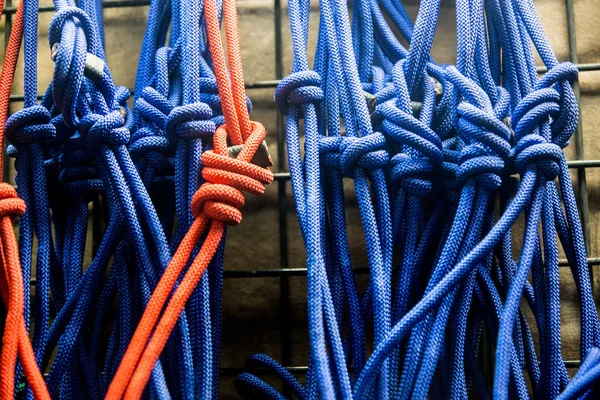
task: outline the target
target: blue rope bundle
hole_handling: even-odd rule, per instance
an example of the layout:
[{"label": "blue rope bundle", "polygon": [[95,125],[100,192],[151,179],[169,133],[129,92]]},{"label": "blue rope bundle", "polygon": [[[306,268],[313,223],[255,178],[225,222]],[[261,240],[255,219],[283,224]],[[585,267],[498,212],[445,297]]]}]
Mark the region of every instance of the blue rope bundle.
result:
[{"label": "blue rope bundle", "polygon": [[[313,72],[307,63],[309,1],[289,2],[289,14],[294,52],[292,74],[280,82],[274,99],[286,117],[288,156],[297,211],[306,246],[308,267],[310,355],[306,389],[267,355],[254,356],[300,398],[466,398],[475,393],[480,398],[530,398],[572,398],[591,395],[595,381],[599,322],[592,295],[581,226],[563,151],[577,124],[578,109],[571,85],[577,78],[577,68],[567,63],[559,64],[550,48],[531,0],[458,0],[456,5],[457,37],[457,66],[438,65],[429,57],[441,2],[434,0],[421,2],[414,28],[401,3],[353,0],[351,26],[345,1],[321,0],[319,33]],[[562,358],[560,326],[559,247],[565,252],[577,285],[581,307],[581,369],[571,382]],[[369,257],[370,280],[366,293],[358,294],[354,280],[345,219],[343,177],[353,179]],[[273,387],[252,374],[253,361],[235,383],[244,398],[282,398]],[[496,363],[492,393],[479,363],[486,339],[496,343]],[[538,80],[531,42],[549,70]],[[513,249],[517,218],[523,215],[525,224],[521,245]],[[406,50],[396,38],[382,11],[410,44]],[[531,319],[521,307],[523,299],[531,312]],[[372,343],[365,332],[373,329]]]}]

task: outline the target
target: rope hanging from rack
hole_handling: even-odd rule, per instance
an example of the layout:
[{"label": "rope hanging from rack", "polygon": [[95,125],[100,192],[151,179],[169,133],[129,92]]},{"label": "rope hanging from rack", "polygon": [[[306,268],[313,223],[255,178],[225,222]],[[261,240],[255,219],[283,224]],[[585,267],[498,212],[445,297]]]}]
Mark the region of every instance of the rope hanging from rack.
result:
[{"label": "rope hanging from rack", "polygon": [[[351,25],[347,3],[335,0],[319,0],[321,19],[313,71],[307,62],[310,0],[288,3],[294,53],[293,73],[279,84],[274,98],[285,119],[292,188],[307,255],[310,354],[306,387],[271,357],[253,355],[234,383],[243,398],[286,398],[251,372],[257,368],[270,369],[297,398],[469,398],[570,398],[592,397],[600,375],[600,325],[592,291],[581,224],[563,150],[578,124],[578,106],[571,86],[578,76],[574,65],[556,61],[531,0],[456,0],[457,65],[436,65],[430,55],[441,1],[422,0],[414,27],[400,2],[354,0]],[[245,94],[235,0],[153,0],[138,70],[134,110],[128,109],[129,90],[115,86],[106,63],[100,1],[59,0],[48,33],[55,75],[40,104],[37,100],[37,0],[23,0],[19,5],[0,79],[1,128],[11,143],[8,154],[15,157],[17,191],[7,183],[0,184],[0,247],[2,257],[0,292],[8,312],[0,358],[0,398],[13,398],[26,379],[26,398],[141,398],[149,382],[149,398],[218,398],[223,251],[226,226],[241,223],[245,192],[261,195],[273,178],[262,124],[250,120],[251,105]],[[562,359],[559,258],[561,248],[569,262],[581,305],[581,367],[572,380]],[[363,294],[357,290],[349,244],[344,184],[352,180],[365,239],[371,281]],[[108,211],[100,226],[101,241],[89,266],[84,266],[90,202],[101,203]],[[22,36],[24,36],[24,108],[6,120],[9,98]],[[486,338],[495,341],[496,362],[491,393],[478,361]],[[538,79],[531,42],[549,71]],[[396,38],[383,13],[410,44],[407,50]],[[36,269],[35,301],[29,305],[29,280]],[[10,218],[19,216],[20,233],[18,249]],[[525,223],[520,246],[514,248],[521,216]],[[220,17],[224,17],[227,55],[221,42]],[[109,310],[119,304],[112,324]],[[27,331],[33,320],[32,343]]]},{"label": "rope hanging from rack", "polygon": [[[314,72],[310,72],[306,57],[310,2],[290,2],[289,13],[294,51],[292,74],[281,82],[276,93],[277,104],[286,117],[287,146],[296,206],[307,249],[311,349],[305,397],[344,398],[385,398],[467,397],[473,389],[481,396],[529,398],[526,380],[530,379],[535,397],[557,398],[564,389],[567,398],[588,389],[596,372],[589,363],[571,385],[561,354],[558,237],[576,279],[581,305],[581,358],[596,356],[598,316],[593,304],[582,233],[563,151],[577,124],[577,105],[570,85],[577,77],[575,66],[555,61],[531,1],[457,1],[458,65],[437,67],[429,57],[440,1],[421,2],[414,30],[402,9],[388,2],[381,3],[410,44],[408,51],[395,39],[376,1],[353,1],[352,37],[345,4],[320,1],[321,20]],[[391,284],[382,284],[382,270],[370,259],[371,281],[362,299],[341,275],[351,264],[347,250],[341,175],[335,171],[341,165],[344,176],[353,177],[369,251],[386,254],[386,235],[389,231],[399,261],[396,291],[390,301]],[[366,165],[375,161],[374,151],[387,151],[384,182],[393,200],[390,208],[378,200],[376,179],[371,183],[371,194],[361,189],[360,177],[344,169],[344,154],[335,156],[338,143],[351,142],[357,125],[363,153],[349,151]],[[494,393],[489,393],[478,360],[484,330],[497,343]],[[243,397],[281,398],[277,391],[249,371],[238,376],[235,384]],[[375,351],[364,365],[364,353],[355,347],[373,314]],[[518,261],[513,260],[512,237],[517,218],[525,209],[526,227]],[[297,394],[297,381],[266,355],[255,356]],[[530,321],[519,308],[523,297],[531,308],[539,337],[540,355],[536,354]],[[364,225],[365,199],[375,201],[378,214],[374,227]],[[539,80],[537,76],[530,39],[550,71]],[[384,134],[381,147],[368,146],[373,126]],[[344,316],[349,315],[349,336],[342,349],[337,347],[345,325]],[[360,123],[365,104],[373,105],[371,122]],[[304,161],[300,157],[300,119],[304,119]],[[500,218],[495,222],[494,197],[499,192],[501,200]],[[522,176],[515,194],[511,173]],[[379,246],[368,235],[379,230]],[[356,89],[357,76],[368,96]],[[386,221],[386,212],[391,214],[391,228]],[[338,114],[343,120],[345,130],[340,129]],[[353,364],[355,376],[346,375]],[[383,269],[391,279],[391,266]],[[347,393],[347,382],[351,382],[352,394]],[[526,280],[532,270],[532,283]]]},{"label": "rope hanging from rack", "polygon": [[[23,273],[19,257],[17,242],[14,233],[11,219],[25,214],[25,202],[17,196],[15,189],[7,183],[0,183],[0,214],[2,214],[0,232],[0,252],[2,256],[2,271],[0,281],[0,290],[7,312],[2,341],[2,349],[0,359],[0,397],[8,399],[15,397],[15,389],[23,371],[34,396],[38,399],[51,399],[36,361],[34,351],[30,340],[24,315],[25,311],[26,293]],[[12,29],[6,51],[0,79],[0,149],[3,142],[11,89],[23,36],[24,14],[24,5],[20,3]],[[4,166],[2,153],[0,155],[0,175]],[[4,2],[0,2],[0,9],[4,10]]]},{"label": "rope hanging from rack", "polygon": [[[207,34],[225,123],[215,130],[212,150],[205,151],[202,156],[203,169],[202,174],[205,181],[195,193],[191,201],[191,207],[194,219],[189,229],[183,238],[152,296],[107,394],[107,398],[140,398],[154,366],[181,312],[214,256],[223,239],[226,225],[238,225],[241,221],[240,208],[244,205],[243,191],[255,194],[263,194],[266,185],[274,179],[269,169],[252,163],[256,153],[266,149],[264,143],[266,132],[262,125],[249,119],[241,62],[239,37],[235,1],[223,1],[223,12],[227,42],[227,52],[230,69],[231,83],[228,75],[220,35],[219,15],[216,1],[204,1],[204,11]],[[242,147],[234,159],[228,154],[229,144]],[[192,255],[199,240],[203,235],[207,235],[197,255]],[[184,267],[192,261],[177,287],[175,285]]]}]

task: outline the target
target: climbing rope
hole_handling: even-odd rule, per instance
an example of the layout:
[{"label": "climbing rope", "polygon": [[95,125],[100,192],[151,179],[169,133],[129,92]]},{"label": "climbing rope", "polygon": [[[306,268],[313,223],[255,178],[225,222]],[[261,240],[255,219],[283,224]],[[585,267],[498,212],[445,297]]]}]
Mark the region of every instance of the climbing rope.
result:
[{"label": "climbing rope", "polygon": [[[346,1],[319,0],[320,21],[312,71],[308,63],[310,0],[288,3],[294,58],[291,74],[278,85],[274,100],[286,119],[286,141],[295,205],[307,255],[309,350],[306,386],[268,355],[253,355],[234,384],[244,399],[287,397],[253,373],[258,369],[270,370],[298,399],[429,398],[591,398],[600,374],[600,328],[573,189],[563,151],[578,124],[578,105],[571,86],[577,78],[577,67],[556,61],[531,0],[456,0],[457,65],[436,64],[430,55],[440,11],[440,0],[422,0],[414,25],[400,1],[352,0],[352,17]],[[0,252],[3,258],[0,290],[7,312],[0,363],[0,398],[15,398],[15,387],[28,398],[138,399],[144,397],[163,399],[218,398],[225,228],[241,223],[245,192],[260,195],[273,179],[264,126],[250,119],[251,105],[244,90],[236,0],[152,0],[137,72],[133,110],[128,108],[129,89],[115,86],[106,62],[101,1],[58,0],[48,31],[51,57],[55,65],[52,83],[37,103],[38,0],[23,0],[19,5],[0,79],[1,126],[11,144],[8,154],[15,158],[17,190],[7,183],[0,184]],[[562,249],[568,261],[580,301],[581,367],[571,380],[562,356],[559,254]],[[355,280],[346,213],[350,181],[360,216],[370,280],[363,293]],[[7,119],[10,92],[22,38],[24,42],[24,108]],[[94,221],[92,261],[86,266],[89,204],[106,212]],[[488,342],[495,343],[495,364],[492,388],[480,363]],[[538,54],[549,71],[538,77],[533,51]],[[20,217],[18,248],[10,219]],[[30,306],[29,282],[35,269],[35,292]],[[225,29],[226,53],[221,38],[221,18]]]},{"label": "climbing rope", "polygon": [[[321,20],[314,72],[310,72],[306,57],[309,9],[308,1],[288,5],[295,59],[292,74],[279,85],[275,98],[286,119],[288,154],[297,211],[305,239],[308,263],[310,354],[305,397],[314,397],[317,386],[322,397],[385,398],[467,397],[473,388],[481,397],[491,397],[477,361],[484,333],[497,343],[494,398],[528,398],[527,374],[537,397],[555,398],[568,386],[573,394],[584,392],[578,386],[596,374],[585,369],[571,387],[561,353],[558,248],[558,236],[576,279],[582,308],[582,358],[596,345],[598,316],[593,306],[582,235],[562,149],[577,125],[577,106],[570,85],[578,72],[570,64],[557,64],[530,1],[457,1],[458,58],[456,67],[435,65],[429,57],[440,1],[422,1],[414,28],[401,7],[385,1],[381,5],[410,43],[408,51],[396,40],[375,1],[353,1],[352,54],[349,50],[349,24],[345,3],[320,2]],[[353,177],[361,216],[366,202],[374,201],[380,214],[375,226],[365,227],[365,235],[391,232],[399,269],[396,291],[391,300],[382,294],[381,274],[370,261],[371,280],[362,300],[352,285],[343,286],[335,272],[351,266],[346,238],[341,177],[335,171],[344,159],[332,157],[338,144],[353,138],[357,124],[364,144],[370,136],[371,124],[386,137],[381,145],[389,154],[384,181],[393,200],[390,210],[377,199],[377,183],[371,182],[372,195],[360,190],[360,181],[346,170],[343,175]],[[275,389],[249,372],[239,376],[235,384],[244,398],[256,398],[257,392],[268,398],[281,398]],[[371,314],[374,319],[374,352],[363,365],[355,333],[362,334]],[[344,296],[349,302],[348,316],[357,315],[361,322],[351,322],[351,337],[340,354],[335,340],[344,330]],[[513,260],[513,225],[525,209],[526,228],[518,261]],[[537,358],[530,321],[519,308],[523,296],[532,311],[541,343]],[[530,44],[530,39],[550,71],[538,80]],[[278,370],[282,368],[271,361],[265,363],[291,390],[297,382]],[[344,375],[354,360],[353,394],[346,392]],[[373,107],[370,123],[360,125],[365,103]],[[304,119],[304,161],[300,159],[300,119]],[[368,251],[387,250],[382,236],[380,246],[367,239]],[[500,218],[495,222],[494,195],[501,196]],[[367,96],[353,94],[357,75]],[[522,177],[514,194],[512,172]],[[381,313],[390,307],[392,326]],[[312,155],[317,147],[323,155],[320,162]],[[338,114],[344,119],[344,131],[336,123]],[[363,146],[361,155],[379,148]],[[418,277],[426,277],[426,287],[419,284]],[[391,228],[386,221],[385,213],[391,213]],[[316,211],[311,216],[307,199]],[[526,280],[531,270],[534,276],[531,283]]]},{"label": "climbing rope", "polygon": [[[263,194],[266,185],[273,180],[273,174],[266,168],[250,163],[258,151],[263,149],[266,131],[260,123],[250,121],[247,107],[241,63],[240,46],[235,1],[223,1],[223,12],[227,41],[227,50],[231,79],[230,83],[220,37],[220,29],[217,2],[209,0],[204,3],[206,27],[225,123],[215,130],[212,150],[205,151],[202,155],[204,184],[194,194],[191,203],[194,220],[178,247],[157,286],[151,298],[108,391],[107,398],[140,398],[153,368],[165,345],[176,322],[222,241],[226,225],[238,225],[242,217],[240,209],[244,203],[243,191],[255,194]],[[228,155],[228,143],[242,148],[234,159]],[[192,258],[192,253],[202,235],[207,235],[198,253]],[[178,278],[191,259],[191,264],[175,288]]]},{"label": "climbing rope", "polygon": [[[21,377],[19,372],[15,370],[19,357],[21,367],[35,397],[39,399],[50,399],[48,392],[41,373],[38,367],[30,340],[24,315],[25,311],[26,292],[24,288],[24,277],[19,258],[17,243],[14,233],[11,219],[23,215],[25,211],[25,204],[22,199],[18,198],[15,189],[7,183],[1,183],[0,188],[0,213],[1,217],[0,238],[0,253],[2,253],[2,273],[0,277],[0,290],[4,304],[8,310],[2,340],[2,350],[0,358],[0,396],[7,399],[14,398],[18,381]],[[0,79],[0,148],[3,142],[11,89],[23,36],[24,14],[24,7],[22,2],[18,8],[7,47]],[[0,153],[0,174],[4,168],[3,155]],[[0,9],[4,9],[4,2],[0,2]]]}]

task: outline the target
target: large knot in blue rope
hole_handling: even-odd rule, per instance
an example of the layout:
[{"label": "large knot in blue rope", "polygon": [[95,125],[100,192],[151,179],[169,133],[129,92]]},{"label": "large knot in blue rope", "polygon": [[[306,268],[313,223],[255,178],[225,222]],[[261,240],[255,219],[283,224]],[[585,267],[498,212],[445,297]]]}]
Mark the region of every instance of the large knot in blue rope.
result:
[{"label": "large knot in blue rope", "polygon": [[130,131],[125,124],[124,112],[115,110],[106,115],[94,114],[89,114],[83,118],[80,123],[79,133],[84,140],[87,148],[93,154],[98,154],[98,151],[102,145],[110,146],[127,145],[130,139]]},{"label": "large knot in blue rope", "polygon": [[187,139],[200,138],[211,138],[216,129],[216,123],[210,119],[214,116],[211,109],[206,103],[196,102],[180,106],[173,108],[167,118],[165,129],[168,135]]},{"label": "large knot in blue rope", "polygon": [[318,102],[322,101],[324,97],[324,93],[321,87],[321,79],[318,73],[314,71],[299,71],[292,74],[282,80],[277,86],[275,94],[275,101],[279,110],[285,115],[289,115],[291,107],[299,107],[305,104]]},{"label": "large knot in blue rope", "polygon": [[459,134],[468,145],[461,151],[457,178],[463,182],[472,177],[485,189],[489,191],[496,191],[502,183],[502,175],[511,152],[510,140],[511,132],[509,128],[492,114],[487,113],[467,102],[463,102],[458,106],[457,111],[459,116],[458,125]]},{"label": "large knot in blue rope", "polygon": [[552,136],[552,142],[563,148],[568,145],[568,141],[578,125],[578,105],[571,84],[577,79],[578,71],[572,63],[562,63],[547,72],[538,82],[534,91],[530,93],[521,100],[513,112],[511,120],[515,134],[515,139],[518,141],[523,137],[535,131],[538,126],[550,121]]},{"label": "large knot in blue rope", "polygon": [[67,140],[62,147],[62,152],[58,159],[59,171],[58,180],[61,185],[62,189],[68,196],[75,197],[85,197],[100,193],[104,190],[103,180],[99,177],[96,169],[93,156],[85,147],[85,144],[80,135],[76,134]]},{"label": "large knot in blue rope", "polygon": [[493,109],[488,95],[471,80],[465,77],[453,67],[448,67],[446,71],[448,78],[466,99],[457,106],[457,131],[465,146],[461,149],[457,177],[462,184],[472,177],[486,190],[492,192],[497,190],[502,185],[502,176],[511,154],[511,147],[510,142],[512,133],[509,127],[500,120],[508,114],[509,95],[507,91],[501,88],[498,89],[498,101]]},{"label": "large knot in blue rope", "polygon": [[354,176],[354,170],[358,167],[368,170],[380,169],[388,165],[389,159],[389,155],[386,149],[386,140],[384,135],[380,132],[376,132],[371,134],[360,137],[341,137],[340,146],[340,167],[344,175],[350,177]]},{"label": "large knot in blue rope", "polygon": [[368,170],[380,169],[386,167],[389,162],[389,155],[386,149],[386,140],[384,135],[376,131],[375,133],[361,137],[351,137],[341,136],[320,138],[319,149],[324,165],[330,168],[340,169],[343,175],[347,177],[354,177],[354,172],[356,168],[360,168]]},{"label": "large knot in blue rope", "polygon": [[522,137],[517,143],[514,150],[514,164],[517,171],[522,175],[530,166],[535,165],[548,181],[554,180],[560,172],[560,164],[564,157],[561,147],[553,143],[549,142],[541,136],[536,134],[532,134]]},{"label": "large knot in blue rope", "polygon": [[6,123],[5,132],[6,136],[13,146],[17,149],[26,145],[38,142],[45,142],[56,137],[56,129],[51,120],[51,114],[46,108],[40,105],[36,105],[18,111],[9,117]]},{"label": "large knot in blue rope", "polygon": [[145,124],[133,134],[129,148],[131,155],[140,155],[149,152],[156,152],[170,154],[174,148],[174,144],[170,137],[165,134],[165,128],[167,124],[168,118],[173,108],[172,102],[152,87],[146,87],[143,91],[141,96],[136,100],[135,107],[136,111],[140,117],[144,119]]},{"label": "large knot in blue rope", "polygon": [[420,155],[412,154],[404,152],[394,155],[390,161],[391,167],[391,181],[398,184],[406,190],[415,195],[422,196],[429,194],[432,190],[432,175],[436,170],[440,170],[443,162],[442,143],[440,139],[433,130],[409,113],[399,109],[392,99],[381,106],[381,111],[384,116],[383,126],[387,135],[400,145],[404,145],[418,152]]},{"label": "large knot in blue rope", "polygon": [[77,109],[84,79],[84,74],[89,53],[94,57],[96,68],[104,70],[104,65],[100,58],[96,56],[98,49],[96,38],[95,26],[86,12],[77,7],[68,6],[58,10],[54,15],[50,23],[48,31],[49,42],[52,49],[52,58],[55,63],[52,85],[52,91],[55,104],[63,116],[66,124],[70,127],[75,127],[78,123]]}]

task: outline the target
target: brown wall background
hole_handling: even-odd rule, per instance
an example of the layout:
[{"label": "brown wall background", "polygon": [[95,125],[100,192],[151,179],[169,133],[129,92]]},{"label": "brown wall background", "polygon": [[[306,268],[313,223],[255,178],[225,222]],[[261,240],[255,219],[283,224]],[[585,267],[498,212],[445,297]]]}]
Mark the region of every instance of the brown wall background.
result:
[{"label": "brown wall background", "polygon": [[[279,278],[226,279],[224,289],[224,316],[222,358],[222,367],[241,367],[249,355],[262,351],[281,361]],[[279,268],[279,232],[277,202],[277,184],[272,184],[260,199],[248,199],[242,225],[228,231],[225,261],[226,270],[254,270]],[[247,81],[275,79],[274,13],[273,0],[238,0],[243,59]],[[116,84],[133,88],[138,57],[145,28],[148,7],[105,9],[106,56]],[[600,72],[581,72],[580,76],[581,90],[581,119],[584,133],[585,159],[600,159]],[[600,0],[575,0],[575,18],[577,30],[577,49],[580,63],[600,63]],[[572,277],[568,269],[561,269],[563,345],[564,359],[578,359],[579,323],[578,302]],[[307,365],[306,278],[293,276],[290,281],[293,335],[293,365]],[[560,61],[568,61],[568,45],[565,0],[537,0],[535,3],[552,46]],[[454,63],[456,51],[454,1],[443,0],[432,56],[439,62]],[[268,142],[276,165],[277,129],[272,89],[255,89],[248,92],[254,106],[253,118],[262,122],[269,132]],[[587,173],[589,194],[591,246],[588,252],[590,257],[600,256],[600,171],[591,168]],[[348,219],[354,266],[367,266],[362,232],[352,188],[347,184]],[[53,69],[47,38],[47,29],[52,13],[44,13],[40,15],[38,61],[39,93],[43,93],[51,78]],[[289,236],[289,267],[305,267],[304,249],[294,210],[291,189],[287,184],[287,217]],[[284,55],[284,76],[290,72],[292,61],[291,43],[287,15],[286,1],[283,1],[282,20]],[[313,52],[318,26],[318,2],[313,0],[309,54]],[[237,398],[230,378],[222,378],[221,398]],[[13,93],[22,93],[22,65],[17,72]],[[418,0],[408,0],[407,8],[414,21],[418,8]],[[600,271],[595,271],[595,297],[600,298]],[[11,103],[11,111],[21,109],[22,103]],[[570,159],[575,156],[572,144],[567,150]],[[0,40],[4,40],[4,22],[0,31]],[[50,0],[43,0],[42,5],[51,5]]]}]

